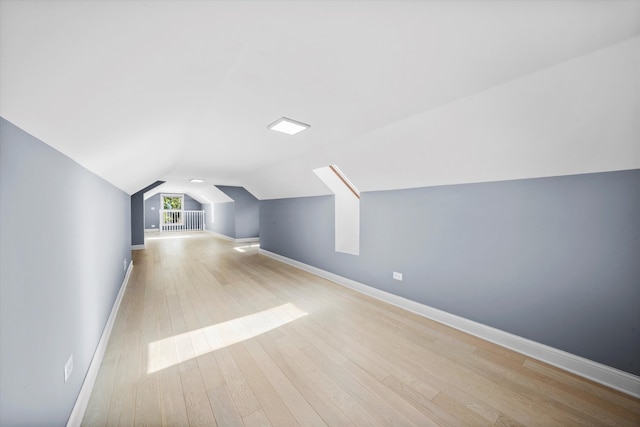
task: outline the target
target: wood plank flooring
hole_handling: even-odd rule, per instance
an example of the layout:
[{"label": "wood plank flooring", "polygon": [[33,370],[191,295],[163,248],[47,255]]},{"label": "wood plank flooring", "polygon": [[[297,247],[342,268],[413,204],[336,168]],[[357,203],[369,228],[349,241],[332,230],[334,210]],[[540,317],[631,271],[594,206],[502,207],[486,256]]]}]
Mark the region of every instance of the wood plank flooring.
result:
[{"label": "wood plank flooring", "polygon": [[234,244],[205,233],[148,235],[145,250],[134,252],[134,267],[83,422],[85,426],[127,425],[172,426],[343,426],[442,425],[449,426],[556,426],[581,425],[640,426],[640,401],[545,364],[355,292],[263,256],[250,244]]}]

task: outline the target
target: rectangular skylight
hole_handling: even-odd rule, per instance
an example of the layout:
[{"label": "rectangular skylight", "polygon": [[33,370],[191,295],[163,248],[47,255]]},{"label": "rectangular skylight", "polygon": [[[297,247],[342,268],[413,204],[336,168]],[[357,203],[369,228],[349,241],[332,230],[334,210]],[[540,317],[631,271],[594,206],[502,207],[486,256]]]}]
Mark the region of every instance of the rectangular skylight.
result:
[{"label": "rectangular skylight", "polygon": [[336,251],[353,255],[359,255],[360,233],[360,194],[356,187],[349,181],[336,165],[328,166],[312,170],[335,195],[334,202],[335,213],[334,220],[335,234],[334,238]]},{"label": "rectangular skylight", "polygon": [[201,183],[206,181],[203,179],[194,178],[190,180],[190,182],[195,183]]},{"label": "rectangular skylight", "polygon": [[304,130],[309,129],[310,125],[300,122],[284,117],[282,117],[274,122],[268,126],[269,129],[291,135],[294,135]]}]

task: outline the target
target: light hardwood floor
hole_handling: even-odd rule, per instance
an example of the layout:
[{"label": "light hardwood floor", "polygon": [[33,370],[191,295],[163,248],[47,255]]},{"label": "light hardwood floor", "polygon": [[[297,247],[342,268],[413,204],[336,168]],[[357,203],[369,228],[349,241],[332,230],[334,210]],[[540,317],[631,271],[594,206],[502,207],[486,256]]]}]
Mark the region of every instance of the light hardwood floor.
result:
[{"label": "light hardwood floor", "polygon": [[543,426],[590,425],[640,426],[640,401],[519,354],[378,301],[263,256],[247,244],[233,244],[206,233],[149,235],[146,250],[134,252],[134,267],[83,422],[87,426],[124,425],[312,426],[451,425],[539,425]]}]

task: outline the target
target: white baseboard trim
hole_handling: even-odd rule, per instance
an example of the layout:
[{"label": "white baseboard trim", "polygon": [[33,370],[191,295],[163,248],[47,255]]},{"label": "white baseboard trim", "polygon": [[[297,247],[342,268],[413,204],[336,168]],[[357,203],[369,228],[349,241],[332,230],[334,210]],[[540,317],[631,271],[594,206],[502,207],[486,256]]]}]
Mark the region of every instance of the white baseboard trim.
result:
[{"label": "white baseboard trim", "polygon": [[223,239],[237,243],[259,242],[260,238],[258,237],[243,238],[237,239],[218,233],[207,229],[205,229],[205,231]]},{"label": "white baseboard trim", "polygon": [[509,349],[541,361],[640,399],[640,377],[608,366],[522,337],[416,302],[372,287],[335,274],[271,252],[260,248],[258,253],[316,275],[369,296],[412,312]]},{"label": "white baseboard trim", "polygon": [[133,267],[133,261],[131,261],[107,321],[86,375],[66,426],[69,427],[80,427],[84,415],[101,365],[120,305],[130,278]]},{"label": "white baseboard trim", "polygon": [[145,248],[145,244],[139,244],[137,245],[133,245],[131,246],[131,250],[144,250]]},{"label": "white baseboard trim", "polygon": [[152,228],[148,229],[144,229],[145,233],[154,232],[159,232],[159,228]]},{"label": "white baseboard trim", "polygon": [[245,238],[235,239],[233,240],[237,243],[244,243],[259,242],[261,238],[257,237],[249,237],[251,238]]},{"label": "white baseboard trim", "polygon": [[235,239],[231,237],[206,229],[205,230],[205,231],[217,237],[221,238],[225,240],[231,241],[235,241]]}]

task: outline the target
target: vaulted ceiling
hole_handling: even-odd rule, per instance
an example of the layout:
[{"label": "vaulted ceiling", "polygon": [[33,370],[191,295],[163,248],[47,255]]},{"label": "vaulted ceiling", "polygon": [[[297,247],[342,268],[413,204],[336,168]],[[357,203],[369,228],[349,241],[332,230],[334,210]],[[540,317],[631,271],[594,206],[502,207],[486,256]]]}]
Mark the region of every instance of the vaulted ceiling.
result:
[{"label": "vaulted ceiling", "polygon": [[[638,168],[640,160],[640,1],[122,1],[0,0],[0,115],[130,194],[157,180],[166,180],[174,191],[186,188],[189,178],[206,178],[206,183],[190,191],[191,195],[216,184],[245,186],[260,199],[328,194],[312,170],[335,162],[361,191],[389,189]],[[283,115],[312,125],[310,129],[294,136],[272,132],[266,126]]]}]

